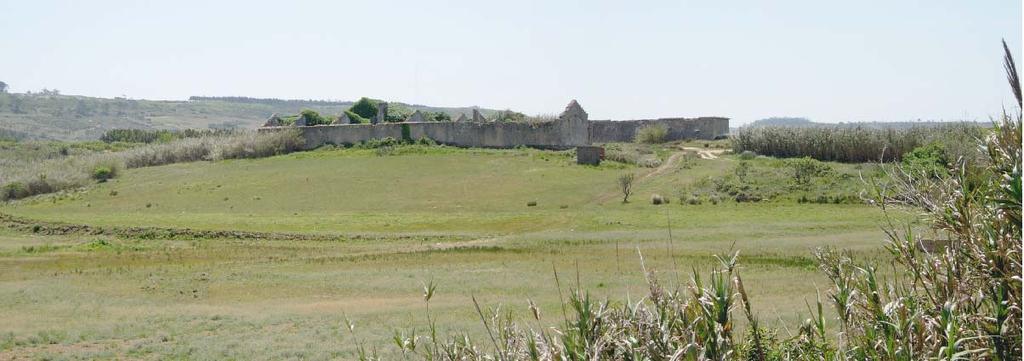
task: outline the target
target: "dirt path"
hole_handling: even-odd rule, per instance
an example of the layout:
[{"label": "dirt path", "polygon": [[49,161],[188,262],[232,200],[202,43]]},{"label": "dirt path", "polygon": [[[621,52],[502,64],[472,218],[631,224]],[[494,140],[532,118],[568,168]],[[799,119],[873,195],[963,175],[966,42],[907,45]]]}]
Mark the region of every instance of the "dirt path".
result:
[{"label": "dirt path", "polygon": [[725,150],[719,149],[711,149],[691,147],[682,147],[681,145],[680,149],[686,151],[691,151],[695,152],[702,159],[717,159],[719,154],[720,155],[725,152]]},{"label": "dirt path", "polygon": [[[641,175],[634,180],[634,186],[647,180],[665,173],[677,166],[685,155],[687,150],[698,150],[698,148],[693,148],[679,147],[683,151],[676,152],[669,156],[667,160],[657,167],[650,171]],[[597,203],[604,203],[615,198],[621,197],[620,192],[609,192],[599,196],[596,200]],[[716,159],[714,158],[703,158],[706,159]]]},{"label": "dirt path", "polygon": [[634,181],[637,183],[641,183],[650,178],[658,176],[666,172],[675,167],[679,163],[683,156],[685,156],[685,152],[676,152],[671,155],[668,159],[659,166],[647,173],[642,175]]},{"label": "dirt path", "polygon": [[[646,173],[639,175],[634,182],[634,187],[638,184],[659,176],[677,167],[683,158],[689,152],[695,153],[699,158],[709,160],[719,159],[717,158],[726,151],[722,149],[712,149],[692,147],[678,146],[679,151],[672,154],[659,166]],[[617,192],[609,192],[599,196],[594,200],[598,203],[604,203],[610,200],[621,197],[621,194]]]}]

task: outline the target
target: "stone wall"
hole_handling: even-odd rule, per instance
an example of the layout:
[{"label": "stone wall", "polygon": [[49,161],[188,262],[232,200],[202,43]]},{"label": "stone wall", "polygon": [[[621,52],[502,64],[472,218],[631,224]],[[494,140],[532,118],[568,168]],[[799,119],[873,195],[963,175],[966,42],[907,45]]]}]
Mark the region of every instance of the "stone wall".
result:
[{"label": "stone wall", "polygon": [[587,113],[573,100],[558,119],[550,122],[536,123],[520,123],[474,122],[415,122],[368,124],[340,124],[290,127],[284,126],[273,126],[271,121],[259,131],[272,131],[284,129],[299,129],[307,147],[312,149],[325,144],[356,144],[367,140],[387,138],[402,139],[406,136],[412,139],[429,138],[439,143],[463,147],[508,148],[520,146],[550,149],[565,149],[597,143],[633,141],[636,129],[647,124],[664,124],[669,130],[668,139],[711,139],[728,134],[728,118],[675,118],[629,121],[589,121]]},{"label": "stone wall", "polygon": [[463,147],[508,148],[523,146],[550,149],[566,149],[589,144],[589,132],[587,115],[577,103],[573,100],[559,118],[551,122],[535,123],[458,122],[418,122],[367,124],[341,124],[293,127],[264,127],[259,131],[272,131],[282,129],[300,129],[307,148],[315,148],[325,144],[356,144],[366,140],[388,138],[403,139],[404,128],[408,130],[407,136],[412,139],[429,138],[439,143]]},{"label": "stone wall", "polygon": [[720,117],[702,117],[700,118],[666,118],[622,121],[602,120],[590,121],[590,142],[595,143],[622,142],[630,142],[634,140],[637,129],[643,126],[657,124],[663,125],[668,129],[667,140],[696,139],[714,139],[729,135],[729,119]]}]

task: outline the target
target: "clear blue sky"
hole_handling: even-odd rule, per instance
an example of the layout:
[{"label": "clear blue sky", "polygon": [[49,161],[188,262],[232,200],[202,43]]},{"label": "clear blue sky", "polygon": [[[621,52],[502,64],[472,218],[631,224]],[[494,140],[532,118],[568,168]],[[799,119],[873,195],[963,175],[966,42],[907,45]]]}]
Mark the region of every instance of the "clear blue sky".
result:
[{"label": "clear blue sky", "polygon": [[154,99],[184,99],[191,95],[203,95],[354,100],[363,96],[420,104],[509,108],[532,114],[558,113],[570,99],[577,98],[593,119],[716,115],[732,117],[734,125],[769,116],[806,116],[818,121],[984,120],[1012,103],[1001,65],[1000,38],[1005,38],[1021,63],[1021,0],[949,1],[478,1],[165,1],[88,1],[2,0],[0,10],[0,79],[17,92],[53,87],[67,94]]}]

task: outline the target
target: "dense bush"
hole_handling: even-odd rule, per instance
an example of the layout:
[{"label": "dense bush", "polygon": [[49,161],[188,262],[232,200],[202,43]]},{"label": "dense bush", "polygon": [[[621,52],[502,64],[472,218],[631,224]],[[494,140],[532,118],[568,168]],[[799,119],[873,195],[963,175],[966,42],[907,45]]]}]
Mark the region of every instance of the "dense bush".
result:
[{"label": "dense bush", "polygon": [[791,159],[786,162],[793,172],[793,178],[797,184],[803,185],[809,183],[813,177],[820,177],[829,175],[832,169],[829,165],[808,157]]},{"label": "dense bush", "polygon": [[325,125],[329,124],[333,121],[325,117],[321,116],[319,113],[313,110],[306,109],[301,111],[299,115],[306,119],[306,126]]},{"label": "dense bush", "polygon": [[903,155],[920,146],[935,142],[942,144],[956,157],[964,157],[970,159],[978,158],[975,147],[964,144],[976,144],[976,140],[983,137],[985,130],[979,125],[972,123],[947,123],[938,125],[924,126],[902,129],[883,129],[860,127],[798,127],[789,128],[783,127],[741,128],[733,140],[734,152],[739,153],[750,151],[760,154],[777,157],[809,157],[824,161],[854,162],[889,161],[900,160]]},{"label": "dense bush", "polygon": [[374,118],[377,114],[378,108],[375,102],[365,97],[361,98],[354,104],[348,110],[364,119],[370,119]]},{"label": "dense bush", "polygon": [[904,168],[913,173],[918,174],[922,174],[928,177],[938,177],[948,175],[948,160],[946,156],[944,148],[938,143],[930,143],[930,144],[916,148],[902,157],[902,164]]},{"label": "dense bush", "polygon": [[93,169],[92,176],[93,179],[99,182],[104,182],[116,176],[116,168],[112,168],[107,166],[98,166]]},{"label": "dense bush", "polygon": [[452,121],[451,116],[444,112],[426,112],[425,116],[428,120],[438,122],[448,122]]},{"label": "dense bush", "polygon": [[344,113],[349,117],[350,123],[351,124],[369,124],[370,120],[361,116],[360,115],[355,113],[350,110],[345,110]]},{"label": "dense bush", "polygon": [[23,183],[19,182],[11,182],[0,187],[0,200],[7,200],[18,199],[30,196],[28,189]]},{"label": "dense bush", "polygon": [[635,139],[637,143],[654,144],[663,143],[666,141],[668,133],[668,129],[665,125],[659,124],[652,124],[650,125],[646,125],[641,127],[636,130]]}]

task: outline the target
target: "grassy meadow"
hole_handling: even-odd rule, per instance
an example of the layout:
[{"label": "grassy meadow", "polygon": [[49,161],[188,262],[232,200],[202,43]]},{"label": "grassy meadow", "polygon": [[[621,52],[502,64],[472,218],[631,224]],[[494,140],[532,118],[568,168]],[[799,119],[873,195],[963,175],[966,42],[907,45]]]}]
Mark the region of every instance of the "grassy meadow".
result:
[{"label": "grassy meadow", "polygon": [[[786,163],[770,157],[743,158],[725,153],[706,160],[676,144],[623,147],[659,158],[656,168],[609,161],[597,167],[575,165],[572,153],[523,149],[489,150],[409,145],[383,149],[329,148],[264,158],[184,163],[125,170],[115,179],[83,188],[0,204],[0,212],[17,218],[0,220],[0,341],[0,358],[55,359],[353,359],[360,345],[397,358],[394,332],[427,332],[422,286],[432,281],[439,286],[429,308],[444,332],[465,332],[478,341],[487,337],[470,298],[475,296],[485,307],[500,307],[525,320],[528,299],[538,303],[543,315],[538,324],[561,321],[555,270],[563,287],[577,283],[599,296],[634,303],[647,293],[637,250],[666,285],[684,287],[694,269],[703,273],[715,262],[711,255],[739,250],[744,280],[764,323],[794,325],[807,316],[806,306],[828,282],[816,268],[810,250],[821,245],[849,249],[869,259],[881,252],[883,214],[876,208],[856,202],[801,202],[801,196],[852,199],[863,187],[859,178],[877,173],[874,165],[825,163],[828,171],[796,184]],[[622,203],[616,179],[627,171],[638,175],[630,203]],[[229,233],[173,233],[182,230],[259,232],[260,237],[233,236]],[[759,195],[760,202],[737,202],[730,192]],[[148,229],[173,229],[162,236],[138,236]],[[669,198],[671,204],[651,205],[652,193]]]}]

